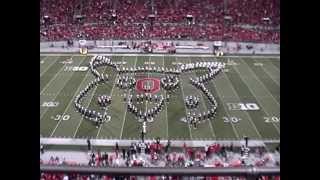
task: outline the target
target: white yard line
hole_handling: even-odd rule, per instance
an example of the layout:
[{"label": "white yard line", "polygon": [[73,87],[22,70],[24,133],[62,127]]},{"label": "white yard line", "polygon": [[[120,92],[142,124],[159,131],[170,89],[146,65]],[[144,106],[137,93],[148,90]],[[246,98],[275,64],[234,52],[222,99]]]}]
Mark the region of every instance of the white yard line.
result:
[{"label": "white yard line", "polygon": [[52,82],[55,78],[56,80],[56,78],[61,72],[61,70],[62,72],[67,64],[64,64],[61,68],[54,76],[55,77],[52,77],[45,87],[44,87],[40,93],[40,96],[43,92],[44,91],[45,91]]},{"label": "white yard line", "polygon": [[[114,80],[112,89],[111,90],[110,97],[112,97],[114,86],[115,88],[115,82],[119,75],[117,74]],[[97,133],[96,138],[97,139],[99,135],[102,128],[102,124],[101,124]],[[104,112],[105,114],[107,110],[104,110]]]},{"label": "white yard line", "polygon": [[275,81],[276,77],[272,76],[268,70],[263,67],[262,68],[262,69],[272,80],[274,82],[279,86],[280,86],[280,82],[276,80]]},{"label": "white yard line", "polygon": [[[40,64],[44,64],[46,59],[49,58],[49,56],[45,56],[43,59],[40,60]],[[52,64],[46,65],[46,68]],[[50,63],[54,63],[54,62],[50,62]],[[40,71],[40,74],[41,74],[41,71]],[[57,57],[56,58],[57,59]],[[41,56],[40,56],[41,57]],[[41,65],[40,65],[41,66]],[[43,65],[42,66],[43,66]],[[41,69],[40,69],[41,70]]]},{"label": "white yard line", "polygon": [[[92,95],[89,102],[86,107],[87,109],[89,107],[91,103],[96,91],[98,86],[93,87],[95,88],[92,93]],[[74,139],[76,135],[80,127],[80,126],[82,123],[84,119],[84,117],[82,117],[79,123],[75,132],[74,133],[73,137]],[[103,72],[107,69],[105,68],[104,68]]]},{"label": "white yard line", "polygon": [[[204,102],[205,102],[204,98],[202,94],[204,92],[200,91],[202,92],[200,93],[199,92],[197,89],[197,94],[200,94],[200,98],[201,96],[203,107],[207,109],[205,110],[208,110],[208,108]],[[211,130],[211,132],[214,138],[216,138],[216,134],[215,136],[214,130],[212,126],[210,118],[209,120],[208,118],[207,123],[208,123]],[[194,72],[196,71],[192,71],[192,75],[193,74],[197,77],[196,73]],[[192,63],[191,58],[189,58],[189,62]],[[195,88],[194,85],[193,87]]]},{"label": "white yard line", "polygon": [[[272,98],[276,103],[279,107],[281,105],[279,103],[274,97],[265,86],[257,76],[251,69],[250,67],[248,68],[250,71],[254,76],[256,80],[257,78],[257,80],[267,92]],[[240,59],[242,62],[246,64],[247,63],[243,62],[243,59]],[[235,69],[236,70],[237,70],[236,66]]]},{"label": "white yard line", "polygon": [[[246,82],[246,81],[243,80],[243,82],[247,85],[249,90],[253,95],[255,98],[259,103],[262,107],[264,112],[269,116],[270,116],[270,115],[263,104],[264,103],[261,103],[260,99],[256,96],[249,86]],[[278,133],[280,133],[280,131],[278,127],[272,122],[273,127],[274,126]],[[238,70],[236,70],[238,73],[241,79],[241,76]]]},{"label": "white yard line", "polygon": [[[271,74],[271,72],[269,72],[263,65],[261,68],[273,81],[279,86],[280,86],[279,82],[274,79],[277,77],[273,77]],[[256,60],[255,62],[257,62]],[[278,70],[277,69],[277,71],[278,71]]]},{"label": "white yard line", "polygon": [[[232,127],[237,139],[240,139],[240,137],[234,125],[232,124],[234,123],[231,123],[231,127]],[[224,104],[223,101],[223,99],[221,98],[222,106],[222,107],[228,116],[231,117],[228,111],[227,110],[227,109]],[[220,97],[223,97],[222,95],[220,96],[221,92],[220,94],[219,91],[215,84],[216,83],[214,83],[210,81],[209,83],[213,83],[212,84],[215,88],[217,92],[217,95]],[[220,72],[223,73],[225,72]],[[202,57],[201,59],[203,59]]]},{"label": "white yard line", "polygon": [[[78,93],[79,90],[82,85],[82,84],[87,78],[90,73],[90,70],[88,70],[86,74],[78,87],[74,94],[72,98],[69,102],[65,110],[62,115],[62,116],[67,112],[75,97]],[[52,132],[50,136],[51,138],[62,121],[61,118]]]},{"label": "white yard line", "polygon": [[[63,86],[57,93],[53,94],[54,98],[53,96],[53,100],[55,100],[62,90],[67,84],[66,85],[67,81],[65,81],[65,84]],[[40,121],[42,118],[48,110],[50,108],[46,108],[41,116],[40,117]],[[76,72],[72,72],[70,75],[69,79],[68,80],[72,77],[73,73],[74,73]],[[80,64],[82,63],[81,61]]]},{"label": "white yard line", "polygon": [[[223,98],[224,96],[219,93],[219,89],[217,88],[215,83],[210,82],[208,83],[212,83],[212,84],[216,90],[217,93],[219,97],[223,97],[221,98],[222,106],[223,108],[226,113],[229,117],[231,117],[226,107],[225,106]],[[239,134],[235,127],[233,123],[231,123],[231,127],[232,127],[237,139],[241,139],[240,138]],[[220,73],[225,75],[223,71]]]},{"label": "white yard line", "polygon": [[280,68],[275,65],[276,64],[271,63],[271,64],[275,69],[276,70],[280,73]]},{"label": "white yard line", "polygon": [[[253,127],[257,133],[257,135],[259,135],[262,140],[262,137],[260,133],[257,129],[257,128],[253,122],[249,114],[247,113],[249,112],[244,112],[245,116],[246,115],[250,122]],[[230,81],[228,77],[223,72],[223,74],[228,81],[228,85],[229,84],[231,88],[234,93],[234,94],[237,98],[238,99],[240,100],[240,98],[234,88],[232,83]]]},{"label": "white yard line", "polygon": [[[125,123],[127,111],[127,107],[125,107],[126,110],[124,116],[122,125],[120,135],[120,139],[122,139],[122,136]],[[128,95],[130,95],[130,92],[128,92]]]},{"label": "white yard line", "polygon": [[[47,72],[50,67],[54,64],[57,62],[55,61],[58,61],[59,56],[57,56],[53,61],[52,59],[52,63],[44,70],[43,70],[42,74],[40,71],[40,77],[46,72]],[[49,57],[50,56],[46,56],[43,60]]]},{"label": "white yard line", "polygon": [[[169,127],[168,119],[167,110],[168,112],[167,107],[167,102],[163,103],[165,104],[166,110],[166,115],[165,113],[166,117],[167,126],[166,131],[167,139],[169,139],[169,132],[168,128],[169,130],[168,125]],[[166,90],[164,90],[164,93],[165,97],[164,95],[165,99],[167,97],[166,94]],[[163,58],[163,68],[165,66],[164,59],[164,55]]]},{"label": "white yard line", "polygon": [[[113,86],[110,93],[110,97],[112,97],[114,88],[116,83],[116,80],[119,76],[118,71],[117,74],[114,80],[113,85]],[[96,138],[97,139],[99,135],[102,128],[102,124],[101,124],[97,133]],[[105,114],[107,110],[105,110],[104,112]],[[123,62],[123,58],[122,56],[122,60]]]},{"label": "white yard line", "polygon": [[[237,139],[240,139],[240,137],[238,133],[238,132],[232,122],[231,124],[230,122],[231,126],[232,127]],[[222,107],[228,116],[231,117],[231,116],[227,110],[227,109],[224,104],[223,101],[223,99],[221,98],[222,106]],[[217,94],[220,98],[221,96],[222,98],[221,92],[220,94],[219,91],[215,84],[211,82],[208,83],[212,83],[215,88],[217,92]]]},{"label": "white yard line", "polygon": [[[148,101],[146,101],[145,105],[146,103],[145,108],[145,112],[147,112],[147,107]],[[150,59],[151,55],[150,57],[149,55],[148,64],[147,66],[150,67]],[[149,78],[149,70],[147,73],[147,78]],[[141,124],[142,124],[142,123],[141,122]]]},{"label": "white yard line", "polygon": [[[270,115],[263,104],[260,100],[251,89],[247,83],[247,82],[242,79],[241,74],[239,70],[235,68],[235,70],[239,75],[239,76],[242,80],[248,87],[249,91],[252,93],[255,98],[259,103],[262,107],[263,110],[269,117]],[[280,133],[280,131],[278,127],[272,122],[273,127],[274,126],[278,133]]]},{"label": "white yard line", "polygon": [[[120,135],[120,139],[122,139],[123,131],[126,119],[127,111],[127,107],[124,109],[126,109],[125,114],[124,116],[122,125]],[[137,59],[137,55],[136,58],[134,65],[134,69],[136,67]],[[134,75],[136,74],[135,72]],[[129,93],[128,95],[130,95]]]},{"label": "white yard line", "polygon": [[[183,87],[184,86],[180,83],[181,90],[183,98],[182,101],[184,101],[185,97]],[[193,140],[192,133],[190,125],[191,124],[187,124],[187,125],[189,129],[190,136],[191,140]],[[187,117],[187,108],[185,103],[183,102],[185,109],[185,114]],[[177,62],[178,62],[176,57],[175,60]]]},{"label": "white yard line", "polygon": [[[97,89],[97,86],[95,86],[95,88],[92,93],[92,95],[89,102],[86,107],[87,109],[90,105],[92,100]],[[79,130],[81,124],[84,119],[84,117],[82,117],[79,123],[75,132],[74,133],[73,137],[74,139],[76,135],[78,131],[78,128]]]}]

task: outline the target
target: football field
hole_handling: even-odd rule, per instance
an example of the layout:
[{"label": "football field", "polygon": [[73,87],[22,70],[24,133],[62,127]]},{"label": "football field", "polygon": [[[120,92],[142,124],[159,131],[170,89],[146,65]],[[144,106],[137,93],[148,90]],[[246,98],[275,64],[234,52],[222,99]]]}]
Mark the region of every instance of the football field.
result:
[{"label": "football field", "polygon": [[[182,63],[201,62],[213,61],[226,63],[225,68],[212,80],[205,85],[214,96],[218,103],[217,117],[200,124],[196,130],[181,120],[186,114],[187,110],[184,100],[186,96],[192,95],[200,97],[199,112],[208,111],[210,103],[207,97],[199,90],[190,84],[190,77],[196,77],[207,73],[202,70],[188,72],[179,74],[180,86],[170,97],[170,101],[165,103],[164,107],[152,122],[147,123],[147,131],[146,138],[150,139],[158,137],[174,140],[238,140],[248,135],[251,139],[266,140],[280,140],[280,57],[209,57],[202,56],[144,55],[135,56],[122,54],[124,55],[109,55],[108,57],[114,62],[128,68],[133,67],[158,66],[172,68]],[[76,110],[73,104],[76,96],[95,78],[87,67],[92,56],[68,55],[42,55],[40,57],[40,137],[82,138],[113,139],[140,139],[141,124],[131,112],[127,111],[127,106],[123,96],[130,93],[115,86],[115,82],[119,75],[113,68],[106,66],[99,67],[99,71],[109,75],[108,83],[97,86],[84,98],[82,104],[91,109],[103,112],[97,100],[100,95],[110,95],[113,101],[106,111],[111,115],[111,120],[103,124],[98,128],[91,122],[85,119]],[[162,78],[164,74],[154,73],[127,74],[137,80],[145,78]],[[142,109],[152,108],[155,104],[151,102],[144,102],[136,105]],[[161,87],[157,93],[166,96],[167,92]],[[134,88],[132,94],[137,94]]]}]

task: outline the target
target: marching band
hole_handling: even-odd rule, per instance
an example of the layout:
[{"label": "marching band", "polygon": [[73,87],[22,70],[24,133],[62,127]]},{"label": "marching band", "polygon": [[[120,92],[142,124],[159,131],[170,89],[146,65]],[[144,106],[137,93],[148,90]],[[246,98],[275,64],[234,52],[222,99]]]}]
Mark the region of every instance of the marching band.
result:
[{"label": "marching band", "polygon": [[[131,90],[136,84],[136,81],[133,77],[125,75],[120,75],[123,73],[139,73],[143,72],[158,73],[162,73],[166,75],[160,80],[162,88],[168,91],[178,89],[180,81],[178,76],[183,72],[189,72],[195,70],[206,70],[209,72],[196,78],[190,78],[191,84],[204,93],[212,106],[207,112],[198,113],[192,112],[188,112],[186,118],[188,123],[196,128],[197,124],[203,121],[213,117],[216,115],[217,106],[217,102],[214,97],[204,84],[211,80],[224,68],[225,64],[220,62],[198,62],[194,63],[180,64],[177,68],[157,67],[146,66],[146,67],[122,67],[112,61],[108,58],[103,56],[96,56],[91,59],[89,66],[91,71],[96,78],[88,84],[76,97],[74,103],[76,110],[86,118],[95,122],[97,126],[101,125],[109,117],[106,112],[102,114],[93,110],[90,110],[80,105],[82,98],[92,89],[99,84],[108,81],[108,75],[98,72],[97,68],[103,66],[109,66],[115,69],[120,74],[115,83],[116,86],[122,89],[127,89]],[[134,114],[138,119],[144,121],[142,122],[150,121],[162,110],[165,101],[169,101],[170,94],[165,97],[162,95],[151,95],[149,92],[144,94],[139,94],[135,95],[134,100],[138,103],[145,101],[156,102],[154,107],[143,112],[136,107],[133,103],[133,95],[127,95],[124,98],[127,103],[127,107],[128,111]],[[186,108],[192,109],[197,108],[199,101],[199,97],[193,96],[187,96],[185,99]],[[98,104],[105,109],[111,102],[111,96],[101,95],[98,99]]]}]

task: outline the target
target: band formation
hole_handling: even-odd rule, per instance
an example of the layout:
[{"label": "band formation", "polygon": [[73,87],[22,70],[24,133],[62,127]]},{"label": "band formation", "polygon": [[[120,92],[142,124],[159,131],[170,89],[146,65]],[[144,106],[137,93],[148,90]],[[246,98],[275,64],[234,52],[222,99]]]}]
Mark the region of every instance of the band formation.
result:
[{"label": "band formation", "polygon": [[[126,93],[123,99],[126,104],[127,111],[135,115],[138,121],[142,123],[143,134],[146,134],[146,122],[152,123],[154,119],[164,107],[166,103],[170,103],[170,95],[181,87],[180,76],[184,73],[200,70],[207,73],[194,78],[190,78],[190,84],[200,90],[208,98],[210,105],[207,110],[209,111],[199,112],[194,111],[198,106],[200,102],[200,97],[191,95],[185,97],[184,102],[186,107],[189,111],[181,120],[189,124],[195,128],[197,128],[197,124],[215,118],[218,104],[213,95],[206,87],[205,84],[213,79],[225,66],[225,64],[220,62],[201,62],[182,64],[178,65],[174,68],[169,68],[161,66],[132,67],[128,68],[111,61],[109,58],[102,56],[95,56],[90,60],[89,68],[95,79],[93,80],[75,97],[74,104],[76,111],[80,113],[85,119],[93,122],[98,127],[102,124],[111,120],[111,116],[108,112],[108,108],[112,102],[112,97],[109,95],[99,95],[96,101],[103,111],[92,110],[87,108],[82,105],[83,98],[87,96],[90,90],[99,85],[107,84],[109,81],[108,74],[98,72],[97,67],[108,66],[114,69],[118,74],[118,75],[115,81],[115,86],[120,89],[124,89]],[[143,91],[133,95],[131,94],[140,83],[134,76],[127,76],[132,73],[155,73],[164,74],[164,76],[160,79],[158,81],[150,78],[154,83],[143,85],[141,85]],[[152,108],[143,110],[139,109],[135,104],[143,103],[145,101],[152,102],[155,104]],[[158,95],[151,90],[157,86],[157,81],[159,87],[164,89],[167,95],[159,94]]]}]

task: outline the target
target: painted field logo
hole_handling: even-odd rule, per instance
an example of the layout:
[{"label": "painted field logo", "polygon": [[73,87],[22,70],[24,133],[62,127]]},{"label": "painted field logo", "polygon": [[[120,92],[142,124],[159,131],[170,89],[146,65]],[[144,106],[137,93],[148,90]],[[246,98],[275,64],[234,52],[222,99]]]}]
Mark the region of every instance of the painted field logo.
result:
[{"label": "painted field logo", "polygon": [[255,103],[227,103],[228,109],[231,110],[239,110],[243,111],[254,110],[260,110],[259,106]]},{"label": "painted field logo", "polygon": [[160,80],[156,78],[142,78],[144,79],[139,79],[136,84],[136,89],[138,92],[145,93],[153,93],[151,94],[158,92],[160,89]]}]

